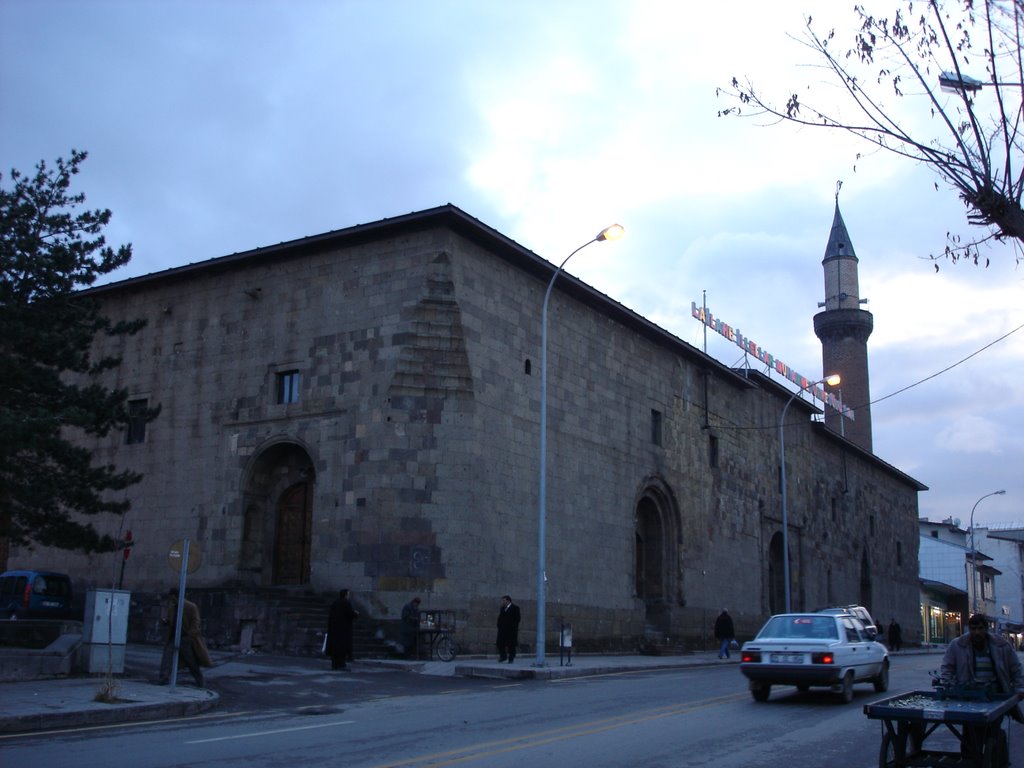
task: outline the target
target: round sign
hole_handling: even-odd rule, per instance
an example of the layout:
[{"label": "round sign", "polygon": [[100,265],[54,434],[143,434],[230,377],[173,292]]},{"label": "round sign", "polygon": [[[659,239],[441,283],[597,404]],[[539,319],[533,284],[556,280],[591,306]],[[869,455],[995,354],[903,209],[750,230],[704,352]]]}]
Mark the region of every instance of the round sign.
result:
[{"label": "round sign", "polygon": [[[174,543],[171,547],[168,556],[168,562],[173,572],[180,575],[182,567],[182,562],[185,546],[185,540],[183,539]],[[201,550],[195,542],[189,541],[188,562],[186,566],[186,571],[189,575],[193,573],[201,566]]]}]

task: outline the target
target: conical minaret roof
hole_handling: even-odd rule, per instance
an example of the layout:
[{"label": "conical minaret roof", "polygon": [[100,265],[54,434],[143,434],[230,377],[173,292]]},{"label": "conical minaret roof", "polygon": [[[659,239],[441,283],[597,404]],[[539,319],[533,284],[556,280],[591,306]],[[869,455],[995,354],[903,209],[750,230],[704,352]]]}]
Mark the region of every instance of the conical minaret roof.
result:
[{"label": "conical minaret roof", "polygon": [[839,258],[850,258],[857,262],[856,254],[840,210],[837,198],[836,202],[834,216],[830,234],[826,247],[823,261]]}]

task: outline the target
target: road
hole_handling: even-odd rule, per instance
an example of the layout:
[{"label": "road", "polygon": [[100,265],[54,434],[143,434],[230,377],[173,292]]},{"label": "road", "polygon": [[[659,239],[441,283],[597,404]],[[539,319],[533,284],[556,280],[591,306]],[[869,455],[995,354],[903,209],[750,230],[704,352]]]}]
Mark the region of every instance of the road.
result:
[{"label": "road", "polygon": [[[799,694],[794,688],[776,688],[765,705],[753,702],[735,665],[597,676],[546,682],[430,678],[403,671],[357,669],[348,673],[329,673],[321,661],[296,663],[306,674],[224,675],[210,684],[222,693],[222,707],[204,716],[168,722],[74,730],[0,740],[0,765],[48,768],[128,765],[137,768],[225,766],[279,768],[302,766],[388,767],[407,766],[569,767],[579,765],[594,768],[709,766],[720,768],[820,768],[866,768],[877,765],[881,725],[864,717],[863,705],[881,697],[869,686],[858,685],[853,704],[843,706],[827,691]],[[928,672],[939,660],[934,656],[904,656],[893,659],[890,695],[928,686]],[[1011,761],[1024,766],[1024,730],[1011,724]]]}]

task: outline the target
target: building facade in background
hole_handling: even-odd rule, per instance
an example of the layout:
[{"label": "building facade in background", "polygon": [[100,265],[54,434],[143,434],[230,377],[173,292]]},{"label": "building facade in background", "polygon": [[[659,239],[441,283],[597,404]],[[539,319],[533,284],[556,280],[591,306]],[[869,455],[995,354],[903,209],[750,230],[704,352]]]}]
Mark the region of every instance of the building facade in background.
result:
[{"label": "building facade in background", "polygon": [[961,528],[961,520],[949,518],[941,522],[920,520],[921,539],[919,552],[922,595],[921,599],[922,637],[924,642],[943,644],[965,632],[969,616],[975,613],[985,613],[992,629],[1009,638],[1020,648],[1024,641],[1024,529],[1019,525],[976,526],[974,532]]},{"label": "building facade in background", "polygon": [[[112,319],[146,318],[146,329],[100,350],[124,358],[107,383],[128,389],[136,409],[161,405],[161,417],[90,445],[98,459],[143,473],[126,520],[106,520],[109,533],[132,529],[134,544],[124,588],[156,594],[176,582],[167,561],[170,547],[186,537],[202,559],[188,586],[225,596],[204,606],[204,621],[242,622],[230,595],[251,588],[331,594],[348,587],[372,620],[394,620],[413,595],[427,608],[454,610],[462,651],[489,652],[494,640],[493,616],[501,594],[511,594],[523,611],[522,639],[531,646],[536,609],[541,308],[554,266],[451,205],[90,289]],[[547,640],[552,647],[561,621],[570,622],[577,650],[632,648],[643,642],[710,644],[713,618],[727,606],[741,636],[750,636],[768,615],[783,608],[778,419],[794,388],[769,368],[733,370],[569,275],[561,275],[550,300],[548,357]],[[910,629],[918,624],[918,492],[925,487],[818,420],[818,407],[800,397],[790,405],[785,426],[791,583],[794,610],[857,603]],[[103,574],[120,568],[120,554],[86,557],[12,547],[10,566],[62,565],[81,583],[107,583]]]}]

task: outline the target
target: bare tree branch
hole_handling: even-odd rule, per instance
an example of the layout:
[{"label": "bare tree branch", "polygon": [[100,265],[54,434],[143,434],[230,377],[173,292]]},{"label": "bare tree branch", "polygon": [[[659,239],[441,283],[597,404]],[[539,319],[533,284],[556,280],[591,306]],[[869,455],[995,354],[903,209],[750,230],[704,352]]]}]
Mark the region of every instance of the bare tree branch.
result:
[{"label": "bare tree branch", "polygon": [[[861,4],[853,8],[858,24],[848,48],[841,56],[833,52],[836,33],[818,34],[810,17],[799,41],[823,61],[830,82],[841,84],[841,98],[811,104],[812,87],[788,88],[783,99],[768,96],[750,80],[733,77],[729,87],[717,89],[720,97],[734,103],[718,112],[720,116],[769,117],[772,125],[781,122],[847,132],[886,152],[930,167],[965,202],[967,223],[988,231],[967,240],[948,231],[942,256],[954,263],[961,259],[987,264],[979,249],[994,241],[1014,243],[1017,262],[1024,258],[1024,210],[1021,206],[1024,178],[1022,131],[1024,124],[1024,56],[1021,49],[1024,26],[1024,0],[927,0],[923,3],[908,0],[888,18],[872,16]],[[934,119],[934,130],[920,127],[922,116]],[[950,99],[939,95],[951,85],[955,95]],[[974,43],[974,31],[980,31],[981,44]],[[983,72],[987,80],[973,79]]]}]

